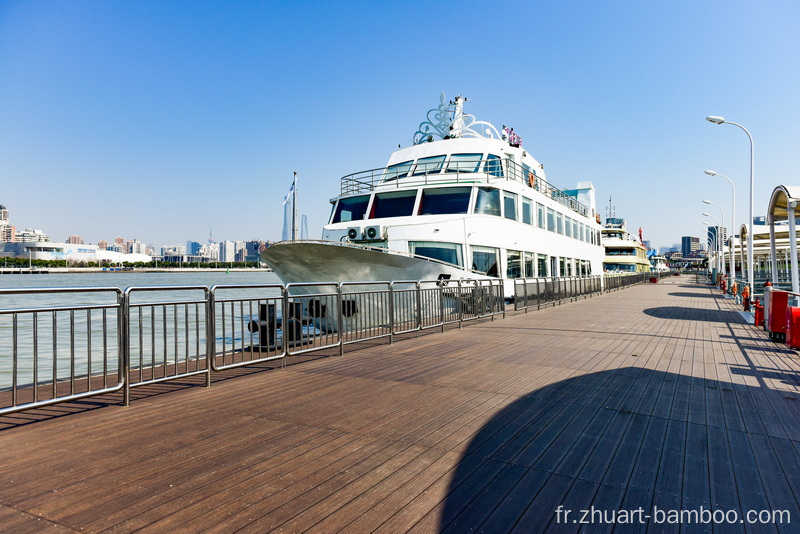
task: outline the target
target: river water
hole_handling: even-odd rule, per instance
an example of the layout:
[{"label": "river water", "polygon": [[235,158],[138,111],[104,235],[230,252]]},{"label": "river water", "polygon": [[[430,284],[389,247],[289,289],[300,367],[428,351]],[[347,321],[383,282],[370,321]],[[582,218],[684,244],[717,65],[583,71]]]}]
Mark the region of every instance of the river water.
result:
[{"label": "river water", "polygon": [[[31,275],[15,274],[0,274],[0,392],[11,387],[15,367],[17,384],[22,384],[45,380],[55,374],[62,378],[71,372],[70,354],[75,354],[76,375],[85,374],[89,367],[97,374],[106,365],[116,368],[116,364],[112,356],[116,349],[117,289],[132,289],[130,304],[194,301],[202,300],[205,295],[203,287],[231,285],[259,285],[280,284],[279,278],[274,273],[261,271],[221,271],[56,273]],[[214,340],[215,345],[242,343],[248,335],[242,325],[258,317],[257,308],[236,307],[229,317],[234,322],[223,335]],[[157,319],[172,326],[170,334],[180,341],[180,350],[172,349],[176,354],[185,350],[202,353],[203,331],[195,341],[184,335],[187,323],[159,312]],[[220,299],[276,297],[280,293],[276,288],[252,289],[227,289],[216,292]],[[177,314],[184,313],[196,318],[192,324],[204,324],[202,304],[166,308]],[[138,314],[139,328],[147,331],[147,322],[141,327],[141,314],[156,313],[143,305],[131,309],[133,322]],[[108,306],[107,310],[78,311],[58,310],[78,306]],[[175,288],[189,286],[200,289],[153,291],[156,287]],[[11,294],[6,290],[33,289],[38,291]],[[78,288],[78,292],[52,291],[44,288],[55,289]],[[79,288],[109,288],[105,291],[89,292]],[[132,330],[132,344],[139,338]],[[32,314],[32,309],[51,310]]]}]

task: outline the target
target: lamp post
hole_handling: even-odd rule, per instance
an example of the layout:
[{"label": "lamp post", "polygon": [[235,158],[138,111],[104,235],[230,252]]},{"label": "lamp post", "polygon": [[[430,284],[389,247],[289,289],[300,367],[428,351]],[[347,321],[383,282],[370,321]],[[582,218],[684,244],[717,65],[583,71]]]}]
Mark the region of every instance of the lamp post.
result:
[{"label": "lamp post", "polygon": [[[720,245],[722,256],[722,274],[725,275],[725,266],[724,249],[724,245],[725,241],[724,236],[720,235]],[[702,203],[709,205],[713,205],[720,209],[721,215],[721,221],[725,222],[724,221],[724,211],[721,206],[708,200],[703,200]],[[718,226],[718,233],[722,234],[724,228]]]},{"label": "lamp post", "polygon": [[710,274],[712,277],[712,282],[714,282],[713,275],[714,267],[713,267],[716,262],[717,250],[717,245],[716,234],[712,236],[708,227],[710,223],[706,221],[703,221],[703,225],[707,226],[706,232],[708,251],[708,263]]},{"label": "lamp post", "polygon": [[709,213],[703,212],[702,215],[714,218],[717,223],[717,228],[714,234],[716,244],[715,251],[717,255],[717,261],[718,269],[724,276],[724,263],[721,258],[720,250],[721,252],[722,243],[720,237],[720,221],[713,215]]},{"label": "lamp post", "polygon": [[734,122],[726,121],[723,117],[713,116],[707,116],[706,120],[715,124],[728,124],[736,126],[740,128],[747,134],[750,144],[750,189],[749,212],[749,218],[747,222],[748,234],[748,252],[747,256],[748,268],[748,284],[752,292],[754,289],[753,285],[754,281],[753,236],[752,238],[754,191],[754,144],[753,139],[749,131],[742,125]]},{"label": "lamp post", "polygon": [[736,274],[735,263],[733,251],[733,240],[736,234],[735,220],[735,186],[732,180],[728,177],[722,174],[720,174],[712,170],[706,170],[705,173],[710,176],[719,176],[725,178],[730,183],[732,190],[731,224],[731,240],[729,243],[729,253],[731,260],[730,268],[731,270],[731,278],[736,279]]}]

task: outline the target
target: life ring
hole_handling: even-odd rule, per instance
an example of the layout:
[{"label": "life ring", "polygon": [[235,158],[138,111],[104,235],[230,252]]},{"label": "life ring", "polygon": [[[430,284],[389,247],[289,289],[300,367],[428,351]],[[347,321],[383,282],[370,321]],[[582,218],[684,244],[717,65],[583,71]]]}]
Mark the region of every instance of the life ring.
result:
[{"label": "life ring", "polygon": [[537,187],[536,186],[536,178],[534,173],[533,172],[529,172],[527,182],[528,180],[528,185],[533,188]]}]

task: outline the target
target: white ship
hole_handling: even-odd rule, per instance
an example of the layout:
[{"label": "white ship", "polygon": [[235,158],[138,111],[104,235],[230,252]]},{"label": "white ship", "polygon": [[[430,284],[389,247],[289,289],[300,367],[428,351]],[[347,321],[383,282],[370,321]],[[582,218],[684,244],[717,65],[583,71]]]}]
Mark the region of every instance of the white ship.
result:
[{"label": "white ship", "polygon": [[650,272],[651,264],[647,257],[647,249],[643,244],[627,231],[625,219],[609,216],[602,231],[602,242],[605,249],[605,256],[603,267],[606,272]]},{"label": "white ship", "polygon": [[513,297],[513,280],[522,277],[557,277],[602,274],[604,250],[601,245],[599,217],[596,213],[594,185],[581,181],[573,190],[558,189],[547,181],[542,165],[522,146],[522,139],[510,128],[498,129],[463,112],[464,98],[459,96],[447,104],[442,93],[440,106],[430,111],[416,133],[413,146],[394,151],[385,167],[356,173],[342,178],[340,195],[332,199],[333,209],[319,241],[284,241],[270,246],[261,256],[284,283],[503,278],[506,298]]}]

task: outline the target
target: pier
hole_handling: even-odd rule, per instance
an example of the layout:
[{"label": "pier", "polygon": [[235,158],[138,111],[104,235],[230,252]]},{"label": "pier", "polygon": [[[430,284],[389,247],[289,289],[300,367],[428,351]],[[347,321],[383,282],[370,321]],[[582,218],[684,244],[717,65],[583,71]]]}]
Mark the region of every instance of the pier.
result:
[{"label": "pier", "polygon": [[342,356],[334,349],[293,357],[286,363],[268,361],[215,373],[211,389],[197,376],[132,389],[131,406],[123,406],[118,392],[7,415],[0,418],[0,522],[7,532],[131,531],[296,532],[579,531],[642,531],[659,526],[677,532],[667,513],[722,511],[732,523],[683,525],[690,530],[796,531],[800,518],[800,357],[743,319],[731,299],[686,275],[496,319],[488,318],[434,332],[415,332],[356,343]]}]

